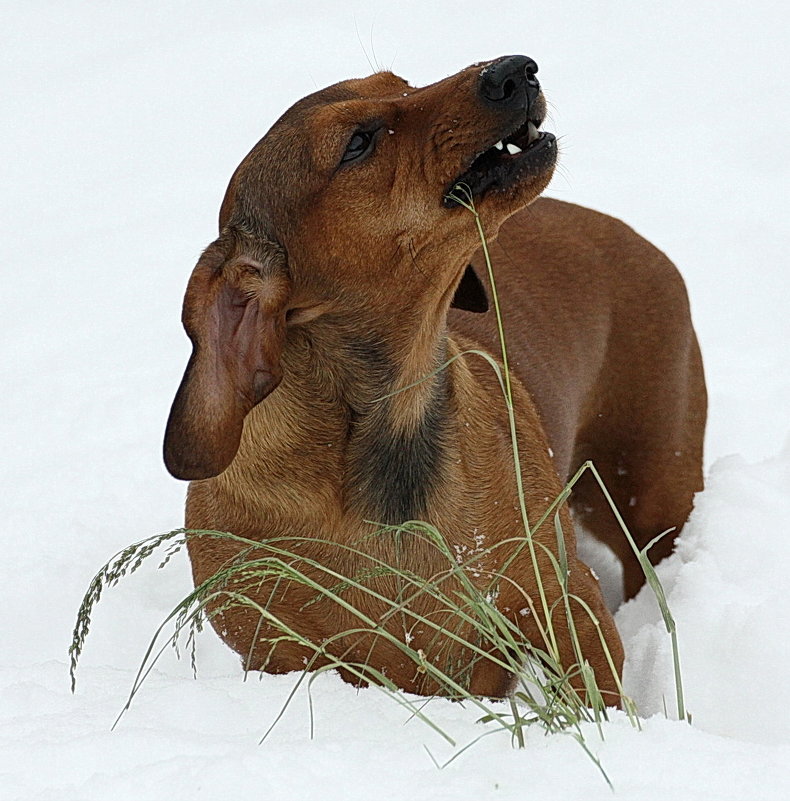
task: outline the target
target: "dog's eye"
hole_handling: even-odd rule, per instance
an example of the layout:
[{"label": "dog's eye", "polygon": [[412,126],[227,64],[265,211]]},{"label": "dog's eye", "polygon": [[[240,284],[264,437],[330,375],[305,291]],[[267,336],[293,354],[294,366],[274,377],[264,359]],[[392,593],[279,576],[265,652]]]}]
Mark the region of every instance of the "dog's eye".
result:
[{"label": "dog's eye", "polygon": [[372,150],[375,132],[358,130],[351,137],[341,160],[341,164],[360,159]]}]

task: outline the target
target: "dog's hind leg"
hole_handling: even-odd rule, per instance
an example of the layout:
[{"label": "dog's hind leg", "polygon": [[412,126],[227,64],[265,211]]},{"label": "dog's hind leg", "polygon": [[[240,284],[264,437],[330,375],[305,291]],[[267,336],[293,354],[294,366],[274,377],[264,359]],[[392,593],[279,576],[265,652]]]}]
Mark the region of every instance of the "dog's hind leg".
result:
[{"label": "dog's hind leg", "polygon": [[[603,409],[578,435],[575,451],[575,467],[590,459],[600,474],[638,548],[643,550],[656,536],[665,535],[647,552],[653,566],[672,552],[675,540],[691,512],[694,494],[702,489],[702,455],[706,410],[706,395],[698,347],[693,337],[686,363],[678,367],[675,376],[662,371],[651,371],[656,380],[643,384],[629,408]],[[645,580],[639,562],[598,484],[588,471],[578,482],[572,493],[571,502],[575,517],[589,533],[609,547],[622,562],[624,598],[628,600],[638,592]]]}]

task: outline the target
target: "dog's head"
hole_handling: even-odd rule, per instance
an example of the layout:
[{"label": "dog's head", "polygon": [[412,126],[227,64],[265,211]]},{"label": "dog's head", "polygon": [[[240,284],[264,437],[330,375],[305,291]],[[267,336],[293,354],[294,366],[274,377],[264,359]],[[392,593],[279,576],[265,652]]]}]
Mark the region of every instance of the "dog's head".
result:
[{"label": "dog's head", "polygon": [[204,253],[192,275],[184,303],[183,322],[195,348],[172,408],[165,438],[165,463],[174,477],[203,479],[222,473],[236,455],[246,414],[280,383],[280,355],[292,326],[306,326],[331,317],[357,320],[370,331],[391,323],[391,335],[408,337],[425,320],[443,318],[451,304],[477,311],[486,304],[481,286],[464,268],[480,241],[468,205],[473,204],[490,239],[504,220],[537,197],[550,180],[556,160],[556,138],[538,130],[545,116],[545,102],[536,77],[537,65],[525,56],[510,56],[472,67],[433,85],[416,89],[388,71],[340,83],[306,97],[287,111],[244,159],[232,177],[220,211],[220,236]]}]

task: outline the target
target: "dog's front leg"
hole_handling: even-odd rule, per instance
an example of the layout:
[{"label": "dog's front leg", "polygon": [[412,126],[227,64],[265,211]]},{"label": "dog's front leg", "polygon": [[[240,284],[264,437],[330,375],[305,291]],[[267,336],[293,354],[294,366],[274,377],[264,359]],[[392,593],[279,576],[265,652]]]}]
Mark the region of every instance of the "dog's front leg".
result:
[{"label": "dog's front leg", "polygon": [[[528,547],[524,544],[521,552],[500,582],[497,606],[513,623],[529,642],[538,670],[543,672],[546,687],[568,675],[571,686],[589,706],[593,700],[585,697],[586,686],[580,669],[586,662],[593,671],[596,683],[606,706],[621,706],[620,685],[624,655],[623,647],[611,614],[605,604],[597,580],[586,565],[569,553],[567,577],[558,575],[556,556],[550,559],[545,548],[536,538],[535,560],[538,565],[537,571]],[[518,688],[518,669],[508,672],[501,667],[501,663],[514,664],[515,654],[491,653],[497,659],[480,659],[473,670],[470,688],[473,694],[490,697],[504,697]],[[519,582],[513,579],[514,574],[519,576]]]}]

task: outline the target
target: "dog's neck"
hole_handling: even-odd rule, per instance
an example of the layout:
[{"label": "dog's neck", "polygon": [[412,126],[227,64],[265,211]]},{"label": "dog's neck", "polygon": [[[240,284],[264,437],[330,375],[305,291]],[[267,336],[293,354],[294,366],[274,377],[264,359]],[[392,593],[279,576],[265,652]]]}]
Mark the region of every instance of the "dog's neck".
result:
[{"label": "dog's neck", "polygon": [[372,332],[360,333],[360,326],[331,321],[295,343],[289,356],[298,362],[290,366],[289,374],[304,377],[295,384],[288,380],[291,393],[319,392],[322,396],[336,399],[334,415],[345,423],[335,430],[345,430],[344,452],[345,460],[342,494],[346,505],[364,518],[387,524],[394,524],[425,517],[433,491],[441,481],[446,458],[449,412],[452,393],[452,377],[450,371],[437,369],[446,361],[448,344],[443,325],[416,331],[403,327],[394,342]]},{"label": "dog's neck", "polygon": [[[397,374],[383,385],[366,387],[364,392],[378,395],[369,405],[358,407],[349,406],[348,470],[346,476],[346,495],[352,506],[378,522],[396,524],[409,520],[425,519],[433,492],[440,483],[445,457],[451,382],[450,375],[442,369],[433,375]],[[434,372],[440,366],[445,352],[443,348],[437,351],[433,367]],[[420,384],[409,386],[416,379]]]}]

